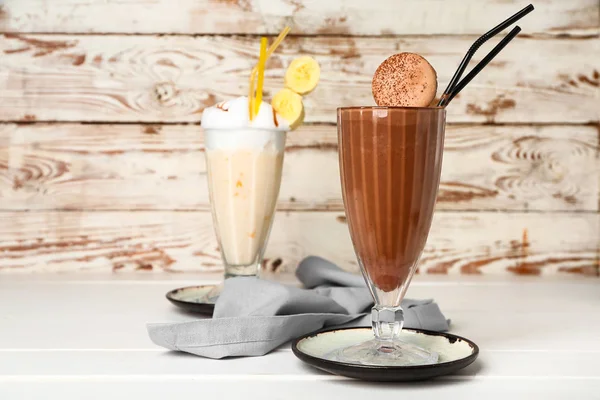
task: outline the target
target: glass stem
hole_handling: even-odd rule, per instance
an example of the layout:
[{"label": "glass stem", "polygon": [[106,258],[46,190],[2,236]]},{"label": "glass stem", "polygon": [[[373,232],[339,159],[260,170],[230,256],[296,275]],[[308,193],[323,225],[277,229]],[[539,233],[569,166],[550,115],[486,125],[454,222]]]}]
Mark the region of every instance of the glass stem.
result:
[{"label": "glass stem", "polygon": [[376,340],[381,341],[381,350],[391,347],[394,341],[398,340],[400,333],[404,323],[404,317],[402,307],[388,307],[376,305],[372,309],[372,327]]}]

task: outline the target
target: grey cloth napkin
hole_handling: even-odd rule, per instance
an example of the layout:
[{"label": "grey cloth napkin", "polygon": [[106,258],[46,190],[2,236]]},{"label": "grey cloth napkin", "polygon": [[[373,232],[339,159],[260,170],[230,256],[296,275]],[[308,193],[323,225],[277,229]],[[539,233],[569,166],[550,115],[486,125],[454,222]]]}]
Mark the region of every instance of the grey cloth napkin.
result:
[{"label": "grey cloth napkin", "polygon": [[[260,356],[297,337],[325,327],[340,326],[371,326],[370,311],[373,301],[362,277],[344,271],[330,262],[319,257],[312,256],[302,260],[295,274],[307,289],[303,289],[254,278],[244,277],[227,279],[215,307],[213,318],[180,323],[152,323],[147,326],[150,338],[156,344],[171,350],[181,351],[205,357],[217,359],[233,356]],[[433,300],[413,300],[405,299],[402,303],[406,327],[440,331],[448,331],[449,323]]]}]

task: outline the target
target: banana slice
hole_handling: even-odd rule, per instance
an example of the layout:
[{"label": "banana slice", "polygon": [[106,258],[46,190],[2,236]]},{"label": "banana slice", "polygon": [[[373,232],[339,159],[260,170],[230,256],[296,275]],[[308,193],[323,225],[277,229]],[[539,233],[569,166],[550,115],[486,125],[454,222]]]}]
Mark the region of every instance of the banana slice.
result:
[{"label": "banana slice", "polygon": [[285,86],[299,94],[305,94],[313,90],[319,81],[320,77],[320,67],[317,61],[313,58],[309,56],[303,56],[292,61],[287,70],[285,76]]},{"label": "banana slice", "polygon": [[294,129],[302,123],[304,116],[304,109],[301,95],[285,87],[273,96],[271,104],[274,110],[289,123],[291,129]]}]

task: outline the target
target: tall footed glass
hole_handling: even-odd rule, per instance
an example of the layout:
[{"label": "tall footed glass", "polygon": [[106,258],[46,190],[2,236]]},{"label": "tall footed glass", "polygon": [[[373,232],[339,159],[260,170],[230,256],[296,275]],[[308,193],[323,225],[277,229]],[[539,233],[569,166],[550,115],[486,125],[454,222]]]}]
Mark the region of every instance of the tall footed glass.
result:
[{"label": "tall footed glass", "polygon": [[338,108],[338,133],[341,176],[344,204],[353,245],[364,277],[375,302],[372,312],[374,339],[365,343],[337,350],[332,356],[340,361],[373,365],[392,365],[399,366],[437,363],[437,354],[402,341],[399,337],[404,321],[403,311],[400,305],[416,268],[429,233],[440,179],[445,125],[445,110],[440,108],[364,107]]},{"label": "tall footed glass", "polygon": [[280,187],[286,135],[285,131],[274,129],[241,128],[239,129],[205,129],[205,148],[212,216],[225,267],[225,277],[246,276],[257,276],[271,228]]}]

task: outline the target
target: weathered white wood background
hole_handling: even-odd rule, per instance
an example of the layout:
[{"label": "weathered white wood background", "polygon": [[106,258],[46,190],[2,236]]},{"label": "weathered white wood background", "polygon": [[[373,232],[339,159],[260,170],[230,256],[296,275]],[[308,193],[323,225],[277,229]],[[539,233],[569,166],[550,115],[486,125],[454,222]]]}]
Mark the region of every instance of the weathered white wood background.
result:
[{"label": "weathered white wood background", "polygon": [[[370,75],[383,59],[398,51],[420,52],[435,66],[443,89],[463,55],[476,37],[529,2],[525,1],[483,0],[181,0],[98,0],[0,0],[0,223],[0,273],[87,271],[114,273],[134,269],[141,273],[219,270],[220,261],[209,212],[200,117],[205,106],[246,92],[248,70],[256,61],[259,34],[275,34],[288,22],[294,31],[268,63],[267,96],[280,86],[288,62],[299,54],[312,54],[322,64],[322,82],[305,101],[308,124],[289,136],[279,208],[264,266],[271,270],[291,271],[300,258],[311,253],[328,257],[348,269],[357,270],[341,202],[335,126],[335,108],[344,105],[371,104]],[[537,10],[520,23],[524,31],[451,105],[440,196],[428,246],[419,273],[468,274],[580,274],[593,277],[600,274],[600,0],[533,0]],[[478,61],[491,45],[482,48],[474,61]]]}]

